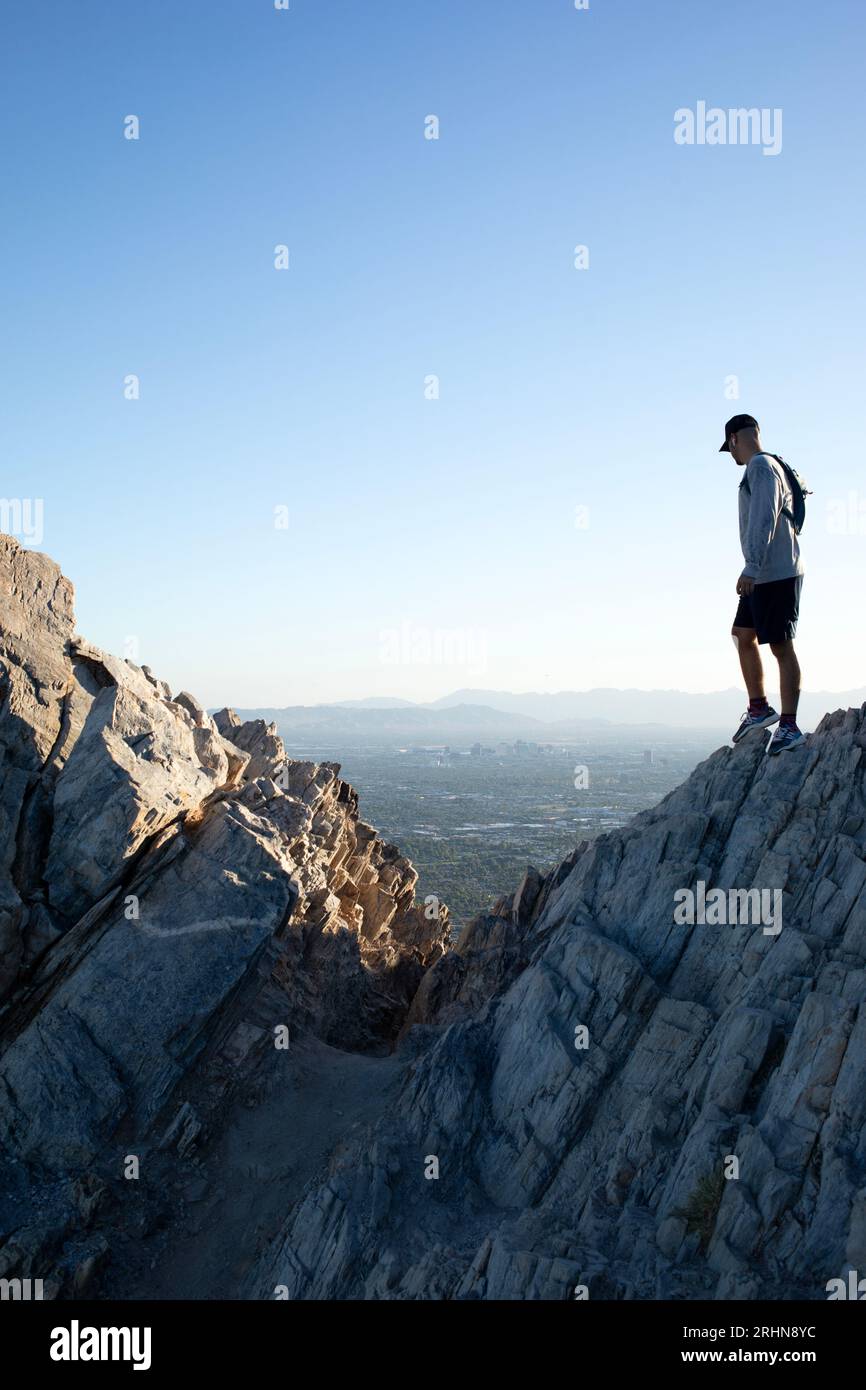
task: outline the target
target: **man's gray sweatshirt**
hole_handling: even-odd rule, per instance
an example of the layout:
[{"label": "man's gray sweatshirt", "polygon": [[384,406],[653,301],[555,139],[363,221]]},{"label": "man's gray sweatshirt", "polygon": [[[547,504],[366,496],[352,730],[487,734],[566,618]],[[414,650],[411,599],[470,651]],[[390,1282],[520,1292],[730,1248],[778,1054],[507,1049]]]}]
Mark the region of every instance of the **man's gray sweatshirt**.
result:
[{"label": "man's gray sweatshirt", "polygon": [[785,472],[773,457],[765,453],[758,453],[749,461],[739,491],[739,522],[741,546],[746,564],[741,574],[760,584],[801,575],[804,571],[800,556],[799,542],[789,513],[792,508],[791,490]]}]

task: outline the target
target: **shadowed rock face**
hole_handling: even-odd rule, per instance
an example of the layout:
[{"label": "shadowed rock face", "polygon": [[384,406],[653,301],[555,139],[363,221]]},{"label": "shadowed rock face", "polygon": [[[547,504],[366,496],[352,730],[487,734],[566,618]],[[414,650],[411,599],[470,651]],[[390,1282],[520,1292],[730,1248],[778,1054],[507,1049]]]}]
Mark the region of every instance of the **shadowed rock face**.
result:
[{"label": "shadowed rock face", "polygon": [[111,1201],[111,1181],[122,1177],[124,1156],[157,1149],[190,1087],[204,1113],[226,1104],[241,1062],[252,1068],[278,1026],[358,1051],[388,1051],[426,967],[441,955],[448,936],[447,909],[432,920],[414,901],[415,869],[358,817],[357,794],[339,777],[339,766],[291,762],[272,726],[239,722],[228,710],[212,720],[188,692],[176,697],[148,671],[98,651],[75,636],[71,586],[50,561],[3,536],[0,540],[0,994],[0,1275],[36,1268],[61,1292],[82,1291],[112,1246],[111,1228],[99,1229],[94,1192]]},{"label": "shadowed rock face", "polygon": [[[336,1299],[571,1299],[582,1284],[593,1298],[826,1298],[826,1281],[866,1267],[866,789],[866,708],[828,715],[806,746],[770,761],[759,734],[713,755],[675,792],[622,830],[580,846],[549,876],[529,870],[516,892],[467,927],[456,949],[446,949],[447,924],[413,905],[414,869],[358,818],[357,799],[334,766],[289,762],[273,727],[222,711],[213,721],[186,691],[175,696],[149,673],[95,651],[74,638],[70,587],[50,562],[4,539],[0,557],[0,822],[4,831],[0,883],[5,1001],[0,1012],[0,1274],[41,1277],[60,1295]],[[705,907],[691,922],[682,907],[688,889]],[[275,1049],[274,1030],[286,1025],[293,1046]],[[124,1179],[131,1155],[141,1165],[138,1182]]]},{"label": "shadowed rock face", "polygon": [[[866,796],[866,707],[828,716],[798,755],[767,759],[761,737],[718,751],[656,808],[636,817],[628,828],[584,844],[544,881],[530,873],[514,897],[468,927],[457,947],[427,972],[409,1014],[431,1040],[385,1120],[295,1210],[250,1285],[257,1297],[281,1283],[292,1297],[567,1299],[580,1284],[600,1298],[826,1298],[826,1281],[866,1264]],[[781,931],[770,915],[751,925],[677,924],[674,907],[698,881],[720,889],[766,889],[781,906]],[[439,1156],[439,1181],[423,1179],[425,1156]]]}]

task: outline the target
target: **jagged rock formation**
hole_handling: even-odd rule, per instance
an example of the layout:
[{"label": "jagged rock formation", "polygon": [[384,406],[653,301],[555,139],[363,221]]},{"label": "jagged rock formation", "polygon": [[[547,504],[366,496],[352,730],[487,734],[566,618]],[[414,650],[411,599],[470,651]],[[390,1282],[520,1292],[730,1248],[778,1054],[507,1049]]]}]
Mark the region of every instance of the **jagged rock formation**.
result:
[{"label": "jagged rock formation", "polygon": [[[866,1266],[866,898],[865,707],[828,716],[798,755],[767,760],[761,738],[718,751],[655,809],[637,816],[628,828],[583,844],[547,879],[530,872],[516,895],[468,927],[458,947],[427,972],[409,1014],[431,1043],[411,1067],[387,1118],[308,1192],[249,1286],[260,1298],[281,1283],[292,1298],[564,1299],[579,1285],[601,1298],[826,1298],[826,1280]],[[781,892],[782,930],[763,917],[754,925],[676,925],[675,894],[700,882],[725,890],[757,888]],[[423,1179],[428,1156],[439,1158],[439,1181]],[[728,1156],[738,1160],[739,1177],[725,1179]],[[579,1028],[587,1029],[588,1045],[575,1048]]]},{"label": "jagged rock formation", "polygon": [[[84,1288],[111,1246],[111,1231],[96,1229],[97,1195],[111,1205],[113,1184],[123,1183],[123,1158],[193,1141],[205,1121],[201,1115],[224,1104],[240,1062],[252,1066],[278,1026],[350,1049],[388,1049],[424,970],[442,953],[448,934],[447,909],[433,915],[413,902],[417,872],[358,817],[357,795],[339,776],[339,766],[290,761],[273,729],[258,721],[242,725],[229,710],[212,720],[190,694],[172,695],[150,672],[96,650],[75,636],[71,587],[51,561],[2,536],[0,543],[0,1017],[0,1193],[0,1273],[48,1278],[60,1291]],[[184,1099],[184,1089],[196,1089],[198,1111]]]},{"label": "jagged rock formation", "polygon": [[[446,950],[446,926],[412,905],[413,870],[357,818],[357,801],[334,767],[287,763],[273,729],[223,713],[212,721],[194,700],[74,639],[70,589],[50,562],[4,542],[0,620],[3,855],[0,880],[6,999],[0,1018],[0,1133],[5,1157],[0,1215],[0,1272],[52,1279],[60,1295],[364,1299],[567,1299],[582,1285],[592,1298],[826,1298],[826,1281],[866,1267],[866,789],[866,708],[828,715],[806,747],[769,761],[759,735],[712,755],[678,790],[622,830],[581,845],[549,876],[529,870],[520,887]],[[774,914],[738,924],[677,920],[678,896],[700,884],[737,894],[766,890]],[[288,1052],[273,1047],[273,1030],[286,1022],[293,1036]],[[123,1178],[130,1154],[141,1162],[140,1181]]]}]

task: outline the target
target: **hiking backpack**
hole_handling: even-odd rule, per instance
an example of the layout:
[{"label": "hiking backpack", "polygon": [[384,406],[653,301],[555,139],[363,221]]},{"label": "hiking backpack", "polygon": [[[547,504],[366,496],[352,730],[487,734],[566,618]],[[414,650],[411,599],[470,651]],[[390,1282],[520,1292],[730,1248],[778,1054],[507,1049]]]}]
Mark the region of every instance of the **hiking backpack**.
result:
[{"label": "hiking backpack", "polygon": [[[767,455],[776,460],[782,468],[791,490],[791,508],[783,507],[781,512],[791,520],[795,534],[800,535],[805,521],[806,507],[806,497],[811,494],[811,490],[806,487],[805,482],[794,468],[789,465],[781,456],[774,454]],[[746,475],[740,484],[750,493]]]}]

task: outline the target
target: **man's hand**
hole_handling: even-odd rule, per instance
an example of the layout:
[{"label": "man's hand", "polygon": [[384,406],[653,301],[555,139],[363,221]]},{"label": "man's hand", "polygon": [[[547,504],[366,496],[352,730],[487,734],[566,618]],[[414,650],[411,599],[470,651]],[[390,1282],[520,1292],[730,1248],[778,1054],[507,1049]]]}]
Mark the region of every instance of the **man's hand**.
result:
[{"label": "man's hand", "polygon": [[741,596],[745,595],[749,595],[753,592],[755,585],[755,579],[742,575],[737,579],[736,590],[737,594]]}]

